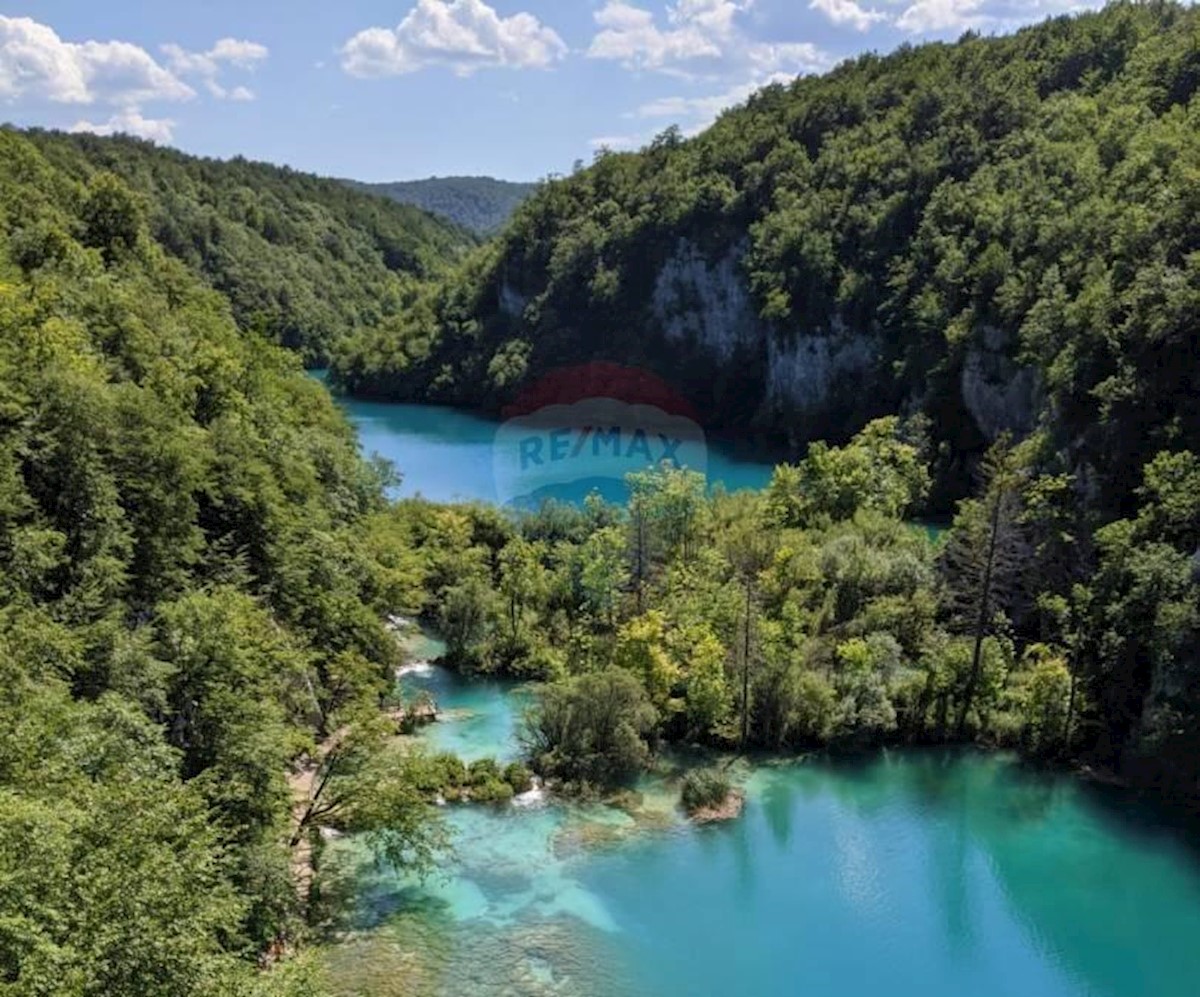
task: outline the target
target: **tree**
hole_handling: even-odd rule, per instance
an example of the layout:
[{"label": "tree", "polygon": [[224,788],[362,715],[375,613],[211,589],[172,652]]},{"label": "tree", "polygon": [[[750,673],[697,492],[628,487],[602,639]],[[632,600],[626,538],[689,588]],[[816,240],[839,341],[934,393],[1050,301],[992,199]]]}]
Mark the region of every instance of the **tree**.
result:
[{"label": "tree", "polygon": [[102,172],[95,175],[89,184],[82,212],[85,244],[100,250],[107,264],[111,264],[137,245],[143,226],[142,213],[133,193],[112,173]]},{"label": "tree", "polygon": [[623,669],[614,668],[578,676],[541,688],[536,704],[526,716],[519,736],[534,771],[579,787],[614,787],[647,767],[651,756],[649,742],[659,718],[638,678]]},{"label": "tree", "polygon": [[755,517],[743,517],[736,521],[733,529],[722,532],[721,539],[725,557],[733,573],[734,580],[741,590],[741,608],[738,625],[740,633],[735,648],[735,658],[740,676],[741,691],[739,704],[741,717],[739,745],[744,751],[749,742],[751,711],[751,676],[755,667],[758,649],[754,637],[758,608],[760,576],[770,562],[773,554],[772,540]]},{"label": "tree", "polygon": [[667,645],[667,619],[661,611],[652,610],[624,624],[618,633],[614,655],[614,663],[638,676],[649,695],[651,701],[662,716],[671,711],[671,693],[682,677],[682,672],[669,653]]},{"label": "tree", "polygon": [[367,712],[351,719],[318,754],[308,795],[298,812],[291,839],[293,847],[323,827],[366,835],[376,853],[395,869],[426,876],[446,850],[450,839],[431,800],[419,788],[420,758],[390,747],[389,741],[394,729],[378,712]]},{"label": "tree", "polygon": [[579,583],[584,606],[611,631],[615,625],[615,616],[630,577],[626,535],[622,528],[608,525],[591,533],[579,548]]},{"label": "tree", "polygon": [[510,641],[515,645],[518,640],[520,622],[525,609],[545,597],[548,587],[548,575],[542,563],[545,551],[541,544],[530,542],[521,537],[516,537],[505,545],[499,554],[499,589],[506,602]]},{"label": "tree", "polygon": [[822,517],[835,522],[851,518],[861,509],[870,509],[892,519],[901,518],[927,495],[930,483],[920,441],[910,442],[907,427],[895,416],[872,421],[845,447],[831,447],[820,441],[812,443],[804,460],[794,467],[783,465],[775,469],[768,491],[768,507],[774,521],[781,526],[805,526]]},{"label": "tree", "polygon": [[982,463],[983,492],[980,498],[962,503],[945,547],[943,563],[947,605],[954,620],[971,635],[973,642],[972,661],[960,701],[957,728],[960,736],[965,732],[968,718],[983,671],[983,641],[996,630],[997,618],[1006,615],[1017,597],[1028,551],[1022,515],[1026,471],[1018,454],[1005,436],[995,443]]},{"label": "tree", "polygon": [[636,606],[639,613],[645,609],[645,589],[652,576],[656,553],[656,537],[654,529],[655,501],[658,479],[653,472],[640,472],[626,476],[630,494],[628,506],[629,518],[630,574],[636,598]]},{"label": "tree", "polygon": [[1073,679],[1064,659],[1044,645],[1033,645],[1026,649],[1021,666],[1013,681],[1025,749],[1034,755],[1057,755],[1069,744],[1072,703]]},{"label": "tree", "polygon": [[686,631],[681,636],[680,644],[685,650],[687,666],[686,687],[686,704],[688,721],[693,732],[703,737],[717,733],[729,715],[732,705],[732,697],[725,671],[726,650],[709,628],[705,627]]},{"label": "tree", "polygon": [[647,471],[632,473],[625,477],[630,494],[628,505],[631,555],[631,572],[639,613],[645,607],[645,588],[654,578],[667,558],[677,554],[686,562],[692,555],[698,535],[706,488],[704,476],[698,472],[665,464]]},{"label": "tree", "polygon": [[484,666],[485,642],[489,635],[493,619],[498,609],[495,593],[484,579],[473,576],[445,590],[442,597],[439,615],[441,630],[447,644],[447,656],[467,670]]},{"label": "tree", "polygon": [[889,682],[899,668],[901,648],[889,634],[873,634],[866,638],[853,638],[838,645],[834,650],[838,665],[834,682],[835,693],[839,698],[835,712],[834,733],[842,737],[863,737],[879,741],[897,728],[897,714],[890,697]]},{"label": "tree", "polygon": [[1096,743],[1098,756],[1135,774],[1142,780],[1175,791],[1193,784],[1197,771],[1193,717],[1200,706],[1200,660],[1196,653],[1200,624],[1200,581],[1196,553],[1200,545],[1195,488],[1200,481],[1200,464],[1191,452],[1162,452],[1146,466],[1137,516],[1112,522],[1096,532],[1097,569],[1080,600],[1085,612],[1077,653],[1082,660],[1089,697],[1095,705],[1100,728]]}]

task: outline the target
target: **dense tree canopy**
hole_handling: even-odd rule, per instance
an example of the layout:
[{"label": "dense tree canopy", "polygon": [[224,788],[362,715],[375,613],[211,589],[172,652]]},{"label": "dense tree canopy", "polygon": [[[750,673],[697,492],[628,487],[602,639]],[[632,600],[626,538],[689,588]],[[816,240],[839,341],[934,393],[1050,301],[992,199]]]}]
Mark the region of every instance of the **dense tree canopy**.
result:
[{"label": "dense tree canopy", "polygon": [[124,205],[96,200],[86,215],[98,229],[120,223],[122,208],[142,210],[148,235],[229,299],[238,323],[302,353],[308,363],[324,363],[336,342],[357,331],[386,325],[406,308],[417,281],[439,273],[475,241],[468,232],[419,210],[304,173],[238,158],[228,161],[197,158],[128,137],[110,138],[34,131],[26,135],[58,170],[80,182],[109,172],[122,180]]},{"label": "dense tree canopy", "polygon": [[[861,56],[824,75],[765,88],[691,140],[669,131],[640,153],[601,153],[592,167],[543,186],[502,233],[450,281],[431,288],[399,327],[365,332],[337,359],[336,375],[352,392],[499,407],[533,379],[565,363],[602,359],[654,368],[692,400],[714,426],[763,430],[785,443],[846,439],[873,418],[920,409],[930,416],[941,504],[970,490],[969,464],[1003,428],[1024,434],[1041,426],[1112,512],[1128,513],[1141,466],[1162,448],[1198,448],[1200,367],[1192,341],[1200,300],[1200,237],[1196,179],[1200,163],[1200,10],[1157,2],[1112,4],[1100,12],[1055,19],[1008,36],[979,37]],[[839,377],[834,359],[844,354],[855,362]]]},{"label": "dense tree canopy", "polygon": [[[423,571],[408,528],[384,504],[385,471],[361,460],[351,432],[322,387],[302,373],[299,360],[234,322],[230,304],[154,243],[146,200],[112,173],[61,166],[72,145],[0,131],[0,563],[0,993],[86,997],[286,992],[299,983],[291,970],[259,974],[259,954],[297,937],[303,906],[289,867],[292,807],[287,770],[388,690],[399,647],[380,621],[386,613],[420,609]],[[347,821],[378,836],[382,852],[399,862],[425,861],[433,835],[426,799],[396,778],[361,784]],[[110,147],[150,163],[159,154],[121,142]]]},{"label": "dense tree canopy", "polygon": [[978,498],[967,499],[941,539],[900,518],[926,481],[913,428],[891,419],[872,424],[844,447],[822,447],[799,466],[779,466],[769,490],[708,495],[698,474],[669,466],[631,476],[632,500],[622,509],[591,500],[582,508],[549,505],[510,519],[484,507],[446,509],[410,501],[402,506],[432,557],[429,597],[448,632],[449,663],[468,671],[499,672],[548,682],[525,727],[532,766],[569,786],[597,787],[624,781],[649,762],[648,748],[664,738],[728,747],[784,749],[958,740],[1010,745],[1042,758],[1082,758],[1170,792],[1194,793],[1199,772],[1195,748],[1200,712],[1200,574],[1197,570],[1196,456],[1164,451],[1149,466],[1137,518],[1112,522],[1093,536],[1071,534],[1063,478],[1036,470],[1039,439],[1017,447],[1000,441],[981,468]]},{"label": "dense tree canopy", "polygon": [[403,204],[411,204],[448,219],[460,226],[481,236],[493,234],[505,224],[523,201],[535,192],[537,184],[503,181],[488,177],[432,177],[424,180],[377,183],[347,182],[360,189],[384,196]]}]

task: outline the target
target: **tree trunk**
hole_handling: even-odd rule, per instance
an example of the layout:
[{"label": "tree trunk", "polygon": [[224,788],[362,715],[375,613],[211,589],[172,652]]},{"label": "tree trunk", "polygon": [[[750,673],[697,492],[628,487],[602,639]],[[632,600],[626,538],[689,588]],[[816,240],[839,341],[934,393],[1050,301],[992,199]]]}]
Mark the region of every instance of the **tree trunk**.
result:
[{"label": "tree trunk", "polygon": [[1064,754],[1070,751],[1072,740],[1072,731],[1076,706],[1077,678],[1074,668],[1070,667],[1070,687],[1067,711],[1063,734],[1062,750]]},{"label": "tree trunk", "polygon": [[984,572],[980,587],[979,608],[975,629],[972,665],[959,713],[957,731],[960,738],[965,733],[966,723],[981,673],[983,643],[987,633],[989,618],[988,610],[991,598],[992,577],[999,534],[1000,517],[1004,491],[997,490],[990,518],[990,532]]}]

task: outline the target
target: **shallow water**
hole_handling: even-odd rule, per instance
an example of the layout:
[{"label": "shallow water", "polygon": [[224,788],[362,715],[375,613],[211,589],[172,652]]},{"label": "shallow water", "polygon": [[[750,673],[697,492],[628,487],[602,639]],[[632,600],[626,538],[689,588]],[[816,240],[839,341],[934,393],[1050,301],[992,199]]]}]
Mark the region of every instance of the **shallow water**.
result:
[{"label": "shallow water", "polygon": [[[1186,837],[1126,795],[1027,770],[1010,758],[961,752],[915,751],[879,754],[858,762],[761,763],[741,771],[748,800],[743,818],[720,826],[692,827],[674,809],[678,787],[667,778],[647,779],[629,810],[528,800],[517,806],[448,808],[458,855],[439,878],[422,886],[374,869],[355,842],[338,843],[332,858],[357,874],[358,903],[348,940],[328,954],[333,977],[345,995],[584,995],[588,997],[805,994],[943,997],[1195,997],[1200,968],[1200,873]],[[434,725],[426,735],[435,746],[471,755],[515,755],[515,716],[525,701],[522,689],[501,683],[473,685],[435,667],[406,673],[405,686],[428,688],[454,719]]]},{"label": "shallow water", "polygon": [[[1192,835],[1129,795],[1027,770],[1010,758],[943,750],[878,754],[854,763],[818,761],[741,766],[747,808],[739,821],[694,828],[677,811],[678,785],[669,773],[645,779],[625,808],[568,805],[534,794],[505,807],[450,807],[445,814],[456,835],[456,856],[436,878],[421,885],[374,867],[362,842],[335,841],[325,861],[355,899],[341,942],[324,953],[333,985],[345,997],[539,997],[672,997],[808,995],[840,997],[1195,997],[1200,987],[1200,871]],[[344,402],[367,453],[379,452],[409,476],[400,493],[496,501],[491,459],[495,424],[451,409]],[[471,683],[427,663],[442,653],[439,643],[422,637],[401,683],[410,692],[426,688],[446,715],[421,735],[432,748],[475,757],[517,758],[516,731],[528,690],[503,682]],[[709,477],[731,488],[762,486],[771,466],[710,453]]]}]

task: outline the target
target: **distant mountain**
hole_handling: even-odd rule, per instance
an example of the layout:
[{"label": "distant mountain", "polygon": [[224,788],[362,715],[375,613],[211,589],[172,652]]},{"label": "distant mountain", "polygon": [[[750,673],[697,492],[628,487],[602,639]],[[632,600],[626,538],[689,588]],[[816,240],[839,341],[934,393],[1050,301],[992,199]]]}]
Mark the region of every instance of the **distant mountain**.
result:
[{"label": "distant mountain", "polygon": [[413,205],[451,220],[459,225],[480,235],[490,234],[500,228],[523,201],[534,193],[538,184],[505,181],[487,177],[433,177],[425,180],[383,183],[346,182],[355,188],[380,194],[400,203]]}]

